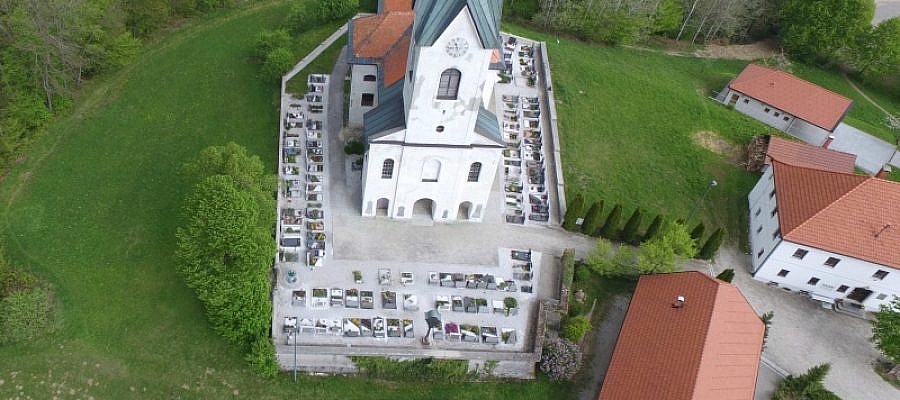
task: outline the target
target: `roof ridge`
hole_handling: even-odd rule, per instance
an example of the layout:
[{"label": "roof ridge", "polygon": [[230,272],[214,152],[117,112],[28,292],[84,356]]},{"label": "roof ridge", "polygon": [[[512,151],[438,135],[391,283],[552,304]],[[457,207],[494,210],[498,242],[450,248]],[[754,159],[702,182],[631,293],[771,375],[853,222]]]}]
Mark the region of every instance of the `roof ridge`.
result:
[{"label": "roof ridge", "polygon": [[791,143],[792,145],[805,146],[825,151],[831,152],[838,153],[854,157],[854,158],[858,158],[858,156],[852,153],[846,152],[825,147],[817,146],[801,141],[790,140],[786,138],[780,136],[776,136],[768,135],[772,138],[776,138],[784,142]]},{"label": "roof ridge", "polygon": [[[808,80],[794,74],[774,67],[769,66],[751,62],[747,65],[754,65],[768,70],[776,73],[785,75],[789,78],[799,79],[807,83],[818,87],[830,93],[848,100],[853,101],[853,99],[836,92],[825,87],[812,82]],[[759,77],[765,76],[764,74]]]},{"label": "roof ridge", "polygon": [[726,282],[719,280],[699,271],[683,271],[686,272],[695,272],[716,284],[712,307],[709,310],[709,312],[704,321],[705,323],[705,329],[702,330],[703,334],[701,343],[703,348],[700,352],[700,356],[696,366],[696,370],[693,374],[693,379],[691,391],[692,398],[696,393],[700,376],[700,371],[703,364],[704,358],[708,356],[707,352],[705,351],[708,346],[708,341],[710,337],[710,327],[712,326],[713,318],[716,308],[719,304],[719,295]]}]

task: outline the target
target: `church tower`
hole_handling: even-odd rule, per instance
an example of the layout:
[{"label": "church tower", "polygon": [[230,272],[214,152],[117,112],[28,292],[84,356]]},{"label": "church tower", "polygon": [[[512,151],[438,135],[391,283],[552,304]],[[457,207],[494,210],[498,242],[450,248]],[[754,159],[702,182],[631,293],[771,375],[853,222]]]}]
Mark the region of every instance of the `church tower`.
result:
[{"label": "church tower", "polygon": [[385,216],[397,219],[408,219],[416,215],[427,216],[436,221],[482,220],[500,163],[504,145],[497,116],[487,109],[498,75],[492,67],[500,46],[499,31],[501,0],[417,0],[414,7],[415,19],[409,31],[409,45],[404,78],[380,91],[378,105],[364,115],[363,126],[367,147],[363,171],[362,210],[364,216]]}]

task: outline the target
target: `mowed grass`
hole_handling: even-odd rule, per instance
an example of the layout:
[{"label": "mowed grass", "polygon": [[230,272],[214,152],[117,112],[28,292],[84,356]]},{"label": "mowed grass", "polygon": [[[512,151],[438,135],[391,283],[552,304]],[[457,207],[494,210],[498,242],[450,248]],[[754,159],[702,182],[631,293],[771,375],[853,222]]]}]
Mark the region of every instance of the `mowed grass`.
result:
[{"label": "mowed grass", "polygon": [[746,64],[739,61],[703,59],[671,56],[654,51],[606,47],[560,38],[558,45],[555,37],[511,25],[503,27],[508,31],[547,42],[559,115],[564,177],[568,199],[581,192],[589,201],[605,199],[607,212],[615,202],[624,206],[623,223],[636,206],[645,210],[644,225],[656,214],[663,213],[673,218],[686,218],[697,204],[711,180],[716,180],[718,185],[700,205],[698,213],[707,223],[707,232],[718,226],[726,227],[732,240],[746,237],[746,196],[758,178],[737,165],[729,157],[700,146],[694,138],[700,132],[713,132],[737,152],[754,136],[775,131],[709,99],[711,92],[720,90]]},{"label": "mowed grass", "polygon": [[[433,399],[565,399],[568,388],[542,380],[532,383],[489,383],[472,386],[438,382],[401,384],[363,379],[302,377],[297,385],[285,374],[271,381],[258,378],[244,364],[240,350],[228,345],[210,330],[199,302],[175,272],[173,254],[180,204],[189,189],[178,177],[177,168],[207,146],[235,141],[262,158],[274,174],[277,149],[277,85],[258,79],[258,67],[249,60],[252,41],[260,30],[279,25],[289,5],[284,1],[258,3],[186,26],[148,49],[132,66],[91,86],[71,116],[58,119],[35,143],[28,159],[12,171],[0,185],[0,222],[3,246],[12,261],[52,282],[62,306],[63,328],[59,334],[30,344],[0,347],[0,398],[200,398]],[[310,49],[331,32],[322,32],[320,37],[309,39]]]},{"label": "mowed grass", "polygon": [[[348,44],[346,35],[338,39],[290,80],[286,83],[286,91],[292,93],[300,95],[305,94],[308,88],[307,83],[307,78],[309,74],[331,74],[334,66],[341,53],[340,51]],[[331,31],[332,32],[337,29],[340,25],[336,25]]]}]

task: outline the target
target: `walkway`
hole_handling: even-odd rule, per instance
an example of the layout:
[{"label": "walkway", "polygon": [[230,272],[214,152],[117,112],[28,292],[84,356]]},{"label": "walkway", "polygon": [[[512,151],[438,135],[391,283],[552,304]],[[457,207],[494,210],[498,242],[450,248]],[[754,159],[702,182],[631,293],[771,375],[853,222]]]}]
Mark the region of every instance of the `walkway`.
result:
[{"label": "walkway", "polygon": [[310,63],[314,60],[337,40],[346,34],[348,29],[348,24],[344,24],[340,28],[327,38],[318,46],[302,59],[287,73],[282,78],[282,93],[285,93],[284,85]]},{"label": "walkway", "polygon": [[900,16],[900,0],[876,0],[875,14],[874,15],[873,24],[877,24],[884,20]]}]

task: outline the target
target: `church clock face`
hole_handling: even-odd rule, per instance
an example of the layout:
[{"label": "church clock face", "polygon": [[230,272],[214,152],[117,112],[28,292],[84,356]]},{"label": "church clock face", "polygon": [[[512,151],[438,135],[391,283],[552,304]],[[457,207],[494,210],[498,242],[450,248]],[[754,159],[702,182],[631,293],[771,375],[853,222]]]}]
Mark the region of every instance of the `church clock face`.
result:
[{"label": "church clock face", "polygon": [[445,51],[449,56],[454,57],[459,57],[463,55],[467,52],[469,46],[468,42],[464,38],[457,37],[450,40],[446,46]]}]

